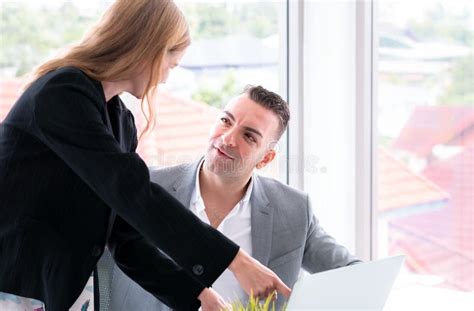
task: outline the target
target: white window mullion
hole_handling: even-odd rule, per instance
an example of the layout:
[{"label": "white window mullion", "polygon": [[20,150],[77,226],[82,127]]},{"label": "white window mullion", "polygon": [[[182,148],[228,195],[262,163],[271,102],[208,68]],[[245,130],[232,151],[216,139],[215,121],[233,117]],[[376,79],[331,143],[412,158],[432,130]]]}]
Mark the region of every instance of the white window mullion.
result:
[{"label": "white window mullion", "polygon": [[304,1],[296,1],[288,0],[288,81],[287,85],[288,95],[288,101],[290,108],[291,120],[289,124],[288,135],[287,161],[288,183],[293,186],[300,189],[304,189],[304,176],[303,172],[304,168],[304,132],[304,102],[303,98],[304,88],[303,47],[304,7]]},{"label": "white window mullion", "polygon": [[375,79],[373,78],[374,68],[374,60],[373,9],[374,3],[371,1],[356,1],[356,8],[356,117],[356,181],[356,236],[356,255],[360,258],[366,260],[374,259],[375,244],[372,239],[376,236],[375,229],[374,215],[376,198],[375,180],[376,162],[375,138],[374,123],[374,85]]}]

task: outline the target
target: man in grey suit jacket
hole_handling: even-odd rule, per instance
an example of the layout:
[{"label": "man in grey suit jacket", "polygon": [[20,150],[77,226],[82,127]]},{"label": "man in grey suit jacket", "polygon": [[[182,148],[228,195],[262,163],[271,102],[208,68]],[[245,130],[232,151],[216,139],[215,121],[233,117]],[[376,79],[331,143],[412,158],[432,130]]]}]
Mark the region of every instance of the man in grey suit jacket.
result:
[{"label": "man in grey suit jacket", "polygon": [[[360,262],[339,244],[322,229],[313,213],[308,195],[270,178],[263,177],[254,173],[255,169],[263,168],[275,158],[274,146],[285,130],[289,119],[289,110],[287,104],[280,96],[261,87],[248,87],[243,94],[232,99],[225,108],[212,130],[209,142],[209,148],[203,159],[196,162],[151,171],[151,180],[158,183],[205,222],[216,228],[232,239],[255,258],[275,272],[286,285],[293,286],[302,268],[310,273],[315,273]],[[112,284],[111,310],[166,310],[167,308],[122,273],[116,268]],[[213,285],[214,289],[226,299],[237,293],[235,298],[244,299],[245,293],[236,291],[237,280],[222,275],[222,280],[218,279]],[[277,298],[277,308],[283,304],[282,296]]]}]

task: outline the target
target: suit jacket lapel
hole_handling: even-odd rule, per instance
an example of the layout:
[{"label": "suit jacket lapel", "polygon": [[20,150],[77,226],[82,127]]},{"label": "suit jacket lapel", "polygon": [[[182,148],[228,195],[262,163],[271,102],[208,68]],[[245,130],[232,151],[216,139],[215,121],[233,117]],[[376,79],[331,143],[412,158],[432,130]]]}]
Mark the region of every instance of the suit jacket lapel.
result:
[{"label": "suit jacket lapel", "polygon": [[[269,205],[269,201],[266,195],[262,184],[257,174],[253,175],[254,180],[252,192],[250,200],[251,204],[251,220],[252,256],[264,265],[268,265],[271,250],[273,223],[273,211]],[[198,166],[201,162],[201,159],[197,161],[185,166],[176,181],[170,185],[168,191],[172,192],[175,197],[187,208],[190,208],[190,202],[193,191],[195,187],[195,179]]]},{"label": "suit jacket lapel", "polygon": [[252,252],[252,256],[264,265],[268,265],[270,254],[272,239],[273,217],[273,211],[269,205],[269,201],[266,195],[262,184],[257,174],[253,174],[255,179],[250,201],[251,203],[251,218]]},{"label": "suit jacket lapel", "polygon": [[193,162],[183,167],[181,173],[176,181],[176,182],[172,183],[168,191],[172,192],[173,196],[179,201],[187,208],[190,209],[191,198],[193,191],[195,187],[195,182],[196,174],[198,166],[201,162],[201,159],[196,162]]}]

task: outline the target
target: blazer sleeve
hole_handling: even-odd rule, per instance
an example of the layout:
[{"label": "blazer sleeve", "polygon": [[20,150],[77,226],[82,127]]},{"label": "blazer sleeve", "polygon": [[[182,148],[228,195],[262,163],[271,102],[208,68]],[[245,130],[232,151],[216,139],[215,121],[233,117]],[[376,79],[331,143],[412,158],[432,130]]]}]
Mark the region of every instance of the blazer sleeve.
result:
[{"label": "blazer sleeve", "polygon": [[204,288],[200,283],[174,262],[171,258],[155,247],[133,228],[120,217],[116,217],[111,235],[108,242],[108,246],[117,265],[126,275],[135,281],[145,290],[167,305],[175,310],[197,310],[201,303],[196,298]]},{"label": "blazer sleeve", "polygon": [[51,78],[34,97],[34,114],[31,128],[33,133],[74,171],[105,203],[149,241],[165,252],[178,264],[200,282],[204,287],[209,287],[227,267],[236,255],[238,249],[237,245],[209,226],[205,225],[160,186],[151,182],[147,166],[135,152],[124,152],[102,119],[101,111],[105,108],[105,100],[101,91],[83,74],[69,71]]},{"label": "blazer sleeve", "polygon": [[325,232],[323,228],[320,225],[312,210],[309,196],[306,199],[307,204],[306,208],[308,223],[308,228],[302,266],[306,270],[311,273],[314,273],[337,268],[361,262],[361,261],[351,255],[347,248],[337,243],[335,239]]}]

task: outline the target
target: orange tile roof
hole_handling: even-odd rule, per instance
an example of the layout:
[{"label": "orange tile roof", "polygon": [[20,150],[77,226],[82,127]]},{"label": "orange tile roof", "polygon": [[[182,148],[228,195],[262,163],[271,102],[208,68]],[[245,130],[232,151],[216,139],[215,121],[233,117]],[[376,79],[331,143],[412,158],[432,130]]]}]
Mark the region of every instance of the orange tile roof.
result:
[{"label": "orange tile roof", "polygon": [[17,99],[21,94],[22,81],[18,79],[2,79],[0,82],[0,122],[3,121],[10,109]]},{"label": "orange tile roof", "polygon": [[465,146],[470,145],[474,140],[474,107],[466,106],[417,106],[412,113],[409,119],[402,130],[399,136],[394,142],[393,147],[396,149],[406,150],[424,158],[430,155],[432,148],[438,144],[449,144]]},{"label": "orange tile roof", "polygon": [[[157,98],[158,103],[157,108],[157,119],[155,129],[148,135],[143,137],[139,144],[137,152],[144,158],[148,165],[169,165],[191,161],[204,154],[207,148],[208,136],[210,130],[220,112],[219,110],[204,103],[198,102],[177,97],[165,92],[160,92]],[[141,113],[134,113],[139,131],[144,127],[145,119]]]},{"label": "orange tile roof", "polygon": [[407,254],[411,261],[418,262],[418,266],[415,270],[422,273],[431,273],[443,276],[446,280],[443,286],[468,291],[474,291],[474,144],[467,147],[460,153],[448,159],[438,161],[430,165],[423,174],[444,189],[450,194],[450,199],[445,208],[439,210],[397,219],[391,221],[391,236],[400,236],[395,243],[401,243],[405,253]]},{"label": "orange tile roof", "polygon": [[382,212],[399,208],[413,207],[424,204],[445,200],[449,198],[449,194],[447,193],[438,186],[423,176],[414,172],[406,165],[394,157],[386,149],[380,148],[378,150],[378,196],[378,211]]}]

